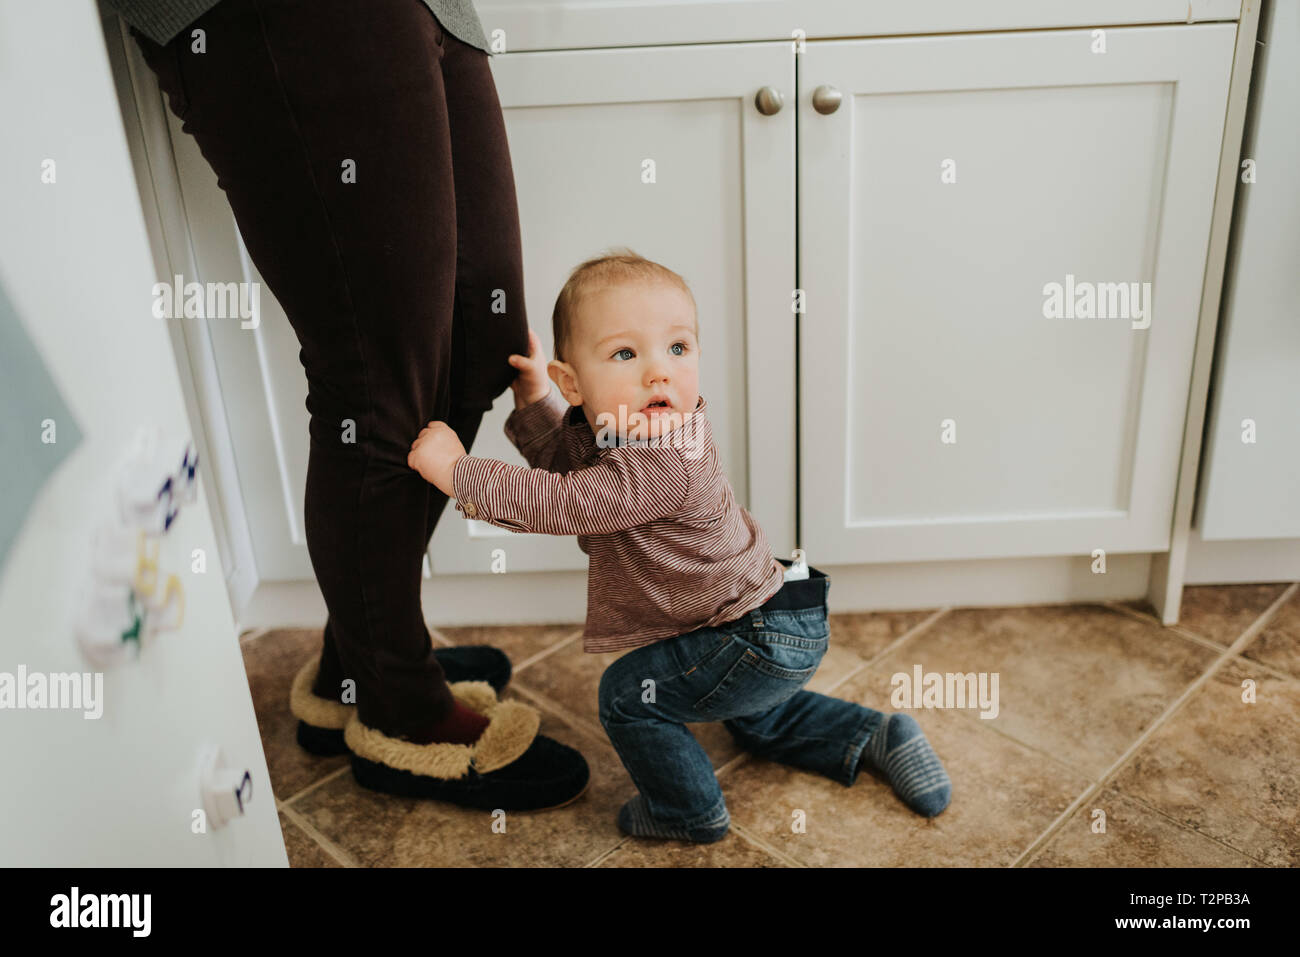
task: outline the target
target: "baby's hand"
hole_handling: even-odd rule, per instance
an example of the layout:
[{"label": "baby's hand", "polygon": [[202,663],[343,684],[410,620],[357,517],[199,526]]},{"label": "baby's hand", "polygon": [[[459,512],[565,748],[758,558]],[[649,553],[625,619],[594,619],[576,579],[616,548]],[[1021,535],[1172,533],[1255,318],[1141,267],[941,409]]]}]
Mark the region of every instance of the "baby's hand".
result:
[{"label": "baby's hand", "polygon": [[515,393],[517,408],[538,401],[549,395],[551,383],[547,372],[548,362],[539,340],[534,331],[529,327],[529,353],[527,357],[516,354],[508,356],[508,362],[520,371],[510,386]]},{"label": "baby's hand", "polygon": [[451,477],[456,463],[467,452],[454,430],[444,422],[432,421],[419,434],[408,455],[408,465],[450,497],[456,497]]}]

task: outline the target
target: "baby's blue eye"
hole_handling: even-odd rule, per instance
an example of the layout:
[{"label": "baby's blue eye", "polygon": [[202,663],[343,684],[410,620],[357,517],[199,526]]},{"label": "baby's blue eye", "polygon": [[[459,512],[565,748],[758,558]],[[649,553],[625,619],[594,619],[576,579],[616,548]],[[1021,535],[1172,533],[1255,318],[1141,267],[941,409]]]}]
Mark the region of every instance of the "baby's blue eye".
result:
[{"label": "baby's blue eye", "polygon": [[[678,342],[680,343],[674,343],[674,348],[678,346],[682,346],[684,351],[685,347],[685,343]],[[677,355],[681,355],[685,352],[678,352],[680,353],[674,353]]]},{"label": "baby's blue eye", "polygon": [[624,348],[617,351],[614,355],[616,357],[623,353],[631,353],[631,350],[628,348]]}]

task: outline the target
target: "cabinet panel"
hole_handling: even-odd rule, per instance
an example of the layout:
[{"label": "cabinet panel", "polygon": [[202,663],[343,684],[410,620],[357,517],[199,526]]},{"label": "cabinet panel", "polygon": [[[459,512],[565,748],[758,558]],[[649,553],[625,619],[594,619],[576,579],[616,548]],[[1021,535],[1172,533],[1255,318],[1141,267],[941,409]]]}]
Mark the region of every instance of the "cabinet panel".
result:
[{"label": "cabinet panel", "polygon": [[1243,155],[1256,163],[1257,182],[1237,185],[1238,210],[1227,279],[1210,417],[1204,454],[1198,520],[1199,535],[1206,540],[1300,538],[1300,317],[1297,310],[1300,294],[1300,187],[1293,172],[1300,167],[1300,142],[1294,121],[1300,109],[1300,77],[1294,65],[1300,53],[1300,5],[1274,3],[1267,36],[1256,54],[1256,71],[1260,73],[1251,141]]},{"label": "cabinet panel", "polygon": [[[702,351],[701,393],[707,397],[720,456],[740,500],[755,512],[779,550],[792,548],[795,505],[794,408],[789,400],[754,425],[761,442],[755,445],[746,408],[769,395],[794,396],[793,331],[788,304],[794,277],[794,59],[789,42],[727,48],[695,47],[508,55],[490,60],[505,117],[520,205],[529,322],[552,356],[551,314],[555,298],[569,271],[585,258],[624,244],[682,273],[698,303]],[[208,324],[260,578],[264,581],[312,579],[301,515],[308,450],[305,383],[296,339],[279,304],[263,283],[259,327],[248,331],[234,323]],[[448,504],[430,546],[433,572],[491,572],[494,548],[506,546],[508,570],[585,569],[586,559],[572,538],[517,535],[467,519]],[[261,281],[242,247],[225,199],[193,141],[172,121],[170,130],[191,227],[195,259],[203,275]],[[514,395],[507,390],[484,417],[471,451],[519,465],[527,464],[501,432]],[[783,93],[787,106],[766,117],[754,109],[754,93],[768,84]],[[647,159],[654,162],[654,182],[642,182]]]},{"label": "cabinet panel", "polygon": [[[573,266],[612,247],[626,246],[683,274],[697,301],[701,344],[700,393],[707,398],[719,454],[737,497],[764,525],[778,551],[793,547],[794,489],[794,402],[785,399],[773,410],[770,395],[794,396],[793,331],[789,301],[794,282],[794,57],[789,43],[727,48],[697,47],[525,54],[494,58],[493,71],[507,126],[520,208],[529,322],[553,358],[551,316],[555,298]],[[495,548],[504,549],[507,570],[586,569],[587,559],[572,538],[517,534],[461,517],[450,504],[430,546],[434,572],[491,572]],[[520,465],[526,464],[501,431],[515,403],[509,391],[484,418],[472,452]],[[770,117],[757,112],[753,96],[764,85],[780,90],[787,105]]]},{"label": "cabinet panel", "polygon": [[[1096,52],[1091,30],[810,44],[801,68],[801,281],[809,302],[801,323],[802,542],[815,562],[904,561],[1166,549],[1167,544],[1235,29],[1232,25],[1107,30],[1105,52]],[[1049,286],[1055,282],[1081,315],[1089,308],[1085,290],[1098,292],[1093,318],[1047,318]],[[844,97],[838,111],[818,113],[810,96],[821,85],[837,86]]]}]

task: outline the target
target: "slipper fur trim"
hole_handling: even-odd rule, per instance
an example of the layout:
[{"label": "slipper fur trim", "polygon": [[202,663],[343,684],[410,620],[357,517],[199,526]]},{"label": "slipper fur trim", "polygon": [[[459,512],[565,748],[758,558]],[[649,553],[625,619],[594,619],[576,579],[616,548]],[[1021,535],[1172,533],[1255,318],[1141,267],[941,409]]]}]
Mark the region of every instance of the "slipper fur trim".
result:
[{"label": "slipper fur trim", "polygon": [[467,745],[440,743],[421,745],[388,736],[377,730],[362,724],[354,713],[344,732],[345,742],[354,755],[389,767],[439,779],[454,780],[462,778],[471,770],[472,747]]},{"label": "slipper fur trim", "polygon": [[498,700],[496,692],[492,685],[485,681],[475,680],[457,682],[449,684],[449,688],[456,699],[465,706],[483,715],[487,716],[493,708],[497,706]]},{"label": "slipper fur trim", "polygon": [[518,701],[497,702],[493,688],[486,681],[452,683],[448,686],[458,701],[489,718],[489,725],[473,745],[442,743],[418,744],[389,736],[363,724],[354,713],[345,730],[345,742],[356,756],[400,770],[438,779],[455,780],[464,777],[472,768],[483,775],[516,761],[531,746],[540,725],[540,714],[535,708]]},{"label": "slipper fur trim", "polygon": [[[344,730],[356,707],[320,697],[312,691],[319,669],[319,658],[311,658],[297,673],[291,685],[290,698],[290,712],[308,725],[331,730]],[[456,698],[468,707],[484,715],[497,703],[496,690],[487,681],[464,681],[450,686]]]},{"label": "slipper fur trim", "polygon": [[293,715],[307,724],[315,727],[333,730],[344,729],[356,706],[320,697],[311,691],[319,669],[319,659],[313,658],[300,669],[292,682],[290,694],[290,710]]},{"label": "slipper fur trim", "polygon": [[540,714],[536,709],[520,701],[511,700],[500,703],[490,716],[490,723],[474,746],[473,762],[476,772],[486,774],[513,763],[529,749],[537,735],[540,724]]}]

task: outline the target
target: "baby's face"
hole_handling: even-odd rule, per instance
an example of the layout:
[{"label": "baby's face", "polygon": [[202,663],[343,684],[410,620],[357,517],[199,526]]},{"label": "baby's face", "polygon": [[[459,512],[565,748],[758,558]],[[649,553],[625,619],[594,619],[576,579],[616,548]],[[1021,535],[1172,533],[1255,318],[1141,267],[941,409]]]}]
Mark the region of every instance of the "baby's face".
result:
[{"label": "baby's face", "polygon": [[[667,283],[632,282],[597,289],[580,300],[567,363],[552,363],[552,375],[570,404],[583,406],[586,418],[598,436],[605,426],[625,441],[657,437],[681,426],[694,413],[698,399],[699,352],[693,302],[685,292]],[[571,377],[556,373],[555,366],[572,368]],[[666,404],[651,405],[659,398]]]}]

